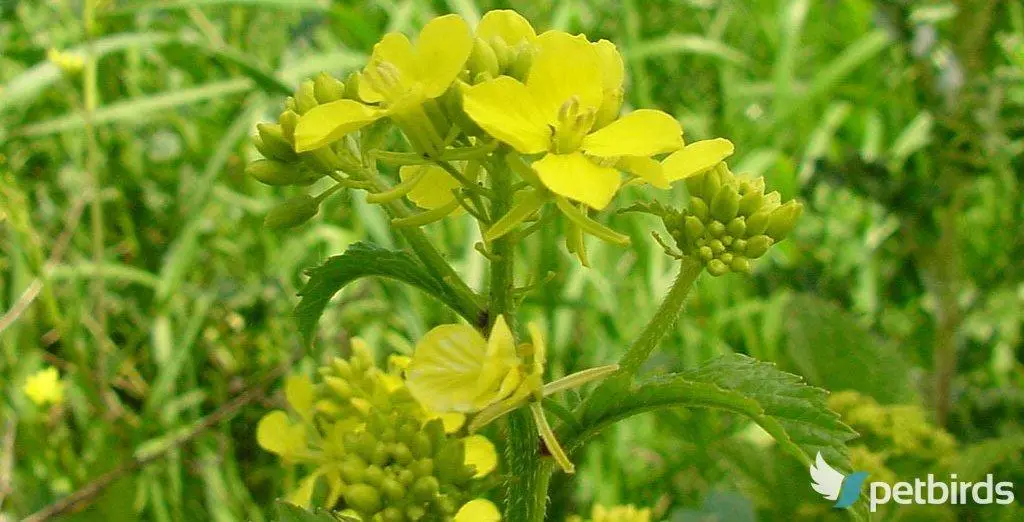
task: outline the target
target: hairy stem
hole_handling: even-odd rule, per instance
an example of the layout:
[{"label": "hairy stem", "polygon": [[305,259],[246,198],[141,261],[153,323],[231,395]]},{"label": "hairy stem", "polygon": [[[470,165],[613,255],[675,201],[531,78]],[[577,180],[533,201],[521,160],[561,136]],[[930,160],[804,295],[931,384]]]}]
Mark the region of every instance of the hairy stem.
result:
[{"label": "hairy stem", "polygon": [[642,365],[665,336],[671,330],[684,306],[690,290],[703,268],[700,262],[692,258],[686,257],[681,260],[680,271],[673,285],[656,312],[637,339],[632,344],[620,361],[620,376],[627,377],[633,377]]}]

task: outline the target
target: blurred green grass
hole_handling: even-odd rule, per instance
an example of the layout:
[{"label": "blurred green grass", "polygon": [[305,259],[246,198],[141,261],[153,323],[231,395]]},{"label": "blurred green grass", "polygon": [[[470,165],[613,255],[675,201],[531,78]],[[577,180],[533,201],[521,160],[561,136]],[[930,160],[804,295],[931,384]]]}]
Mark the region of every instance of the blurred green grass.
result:
[{"label": "blurred green grass", "polygon": [[[953,383],[956,402],[945,424],[965,446],[1019,434],[1024,404],[1021,359],[1022,251],[1020,182],[1024,101],[1024,8],[1001,2],[731,1],[290,1],[85,2],[97,8],[95,24],[84,24],[81,1],[0,3],[0,311],[0,382],[5,433],[12,433],[11,464],[0,472],[1,517],[24,517],[154,448],[169,452],[123,478],[73,519],[264,520],[270,503],[295,481],[255,445],[253,430],[260,415],[279,402],[275,386],[210,427],[202,420],[284,366],[307,372],[359,334],[384,353],[410,351],[410,340],[452,316],[419,294],[388,283],[363,282],[336,300],[321,323],[320,341],[304,352],[290,312],[303,271],[361,238],[396,246],[382,215],[354,192],[333,200],[313,223],[285,236],[262,229],[262,214],[289,194],[247,180],[242,168],[255,154],[248,141],[256,122],[275,116],[286,91],[321,69],[340,76],[360,66],[378,37],[386,31],[412,31],[434,15],[456,11],[472,23],[489,8],[516,8],[538,27],[577,31],[616,42],[627,60],[629,105],[661,108],[678,116],[690,141],[721,134],[738,144],[734,170],[764,175],[775,190],[807,200],[810,211],[795,234],[751,276],[702,280],[683,320],[650,367],[675,371],[732,351],[775,362],[830,390],[853,387],[884,402],[915,402],[933,409],[931,382],[940,336],[951,336],[960,361]],[[764,519],[791,520],[798,507],[749,494],[730,476],[736,465],[727,444],[746,428],[738,420],[712,412],[680,412],[631,420],[589,447],[579,479],[552,493],[555,516],[582,510],[592,502],[656,505],[662,514],[701,509],[714,490],[743,490]],[[526,299],[525,314],[544,319],[551,331],[555,374],[607,362],[640,330],[672,278],[671,262],[648,236],[655,223],[640,217],[611,215],[608,222],[633,237],[631,250],[591,244],[594,269],[579,268],[557,243],[558,229],[545,227],[542,240],[524,247],[537,266],[520,266],[524,281],[560,274]],[[479,234],[470,221],[431,225],[430,231],[474,287],[483,286],[484,264],[471,246]],[[69,384],[67,402],[55,413],[33,407],[19,390],[25,378],[43,365],[57,366]],[[68,75],[46,58],[51,48],[86,56],[86,70]],[[1000,469],[1021,470],[1018,448]],[[660,199],[680,200],[683,188]]]}]

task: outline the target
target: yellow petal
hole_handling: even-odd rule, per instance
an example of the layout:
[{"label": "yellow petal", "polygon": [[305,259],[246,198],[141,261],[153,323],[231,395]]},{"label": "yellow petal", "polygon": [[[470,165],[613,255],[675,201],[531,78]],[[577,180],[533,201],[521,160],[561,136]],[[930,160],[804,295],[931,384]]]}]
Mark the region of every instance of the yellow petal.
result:
[{"label": "yellow petal", "polygon": [[487,351],[487,343],[477,331],[468,325],[451,324],[434,327],[418,342],[407,375],[406,384],[413,396],[428,409],[438,412],[470,412],[476,410],[473,400],[478,393],[477,385]]},{"label": "yellow petal", "polygon": [[546,362],[546,344],[543,332],[539,323],[535,322],[528,323],[528,328],[533,346],[534,373],[542,375],[544,366]]},{"label": "yellow petal", "polygon": [[486,499],[474,499],[461,507],[459,511],[455,514],[454,522],[500,522],[501,518],[500,513],[495,505]]},{"label": "yellow petal", "polygon": [[436,414],[430,418],[439,418],[442,422],[445,433],[455,433],[464,425],[466,418],[465,414],[459,413],[443,413],[441,414]]},{"label": "yellow petal", "polygon": [[597,53],[602,73],[602,85],[605,92],[606,93],[622,89],[625,76],[624,62],[614,43],[603,39],[591,45],[593,45]]},{"label": "yellow petal", "polygon": [[715,166],[733,154],[734,146],[730,141],[722,138],[716,138],[692,143],[667,157],[662,163],[666,178],[671,182],[687,178],[704,172]]},{"label": "yellow petal", "polygon": [[678,122],[668,114],[657,110],[641,109],[628,114],[597,131],[586,136],[582,144],[582,149],[590,154],[600,157],[635,156],[649,156],[674,151],[683,147],[682,130]]},{"label": "yellow petal", "polygon": [[306,446],[305,433],[305,427],[300,424],[293,424],[285,412],[278,410],[267,414],[258,422],[256,435],[258,444],[266,450],[285,458],[291,458],[301,455]]},{"label": "yellow petal", "polygon": [[473,38],[469,27],[459,15],[450,14],[433,19],[422,29],[415,47],[416,58],[421,66],[418,80],[423,83],[424,95],[429,98],[435,98],[444,93],[463,69],[473,47]]},{"label": "yellow petal", "polygon": [[660,162],[649,157],[635,156],[622,156],[616,162],[616,167],[628,173],[632,174],[658,188],[662,189],[666,189],[670,186]]},{"label": "yellow petal", "polygon": [[532,164],[543,184],[554,193],[582,202],[595,209],[600,210],[607,206],[620,184],[620,175],[615,169],[597,165],[579,152],[565,155],[549,154]]},{"label": "yellow petal", "polygon": [[418,175],[423,175],[422,179],[407,193],[407,198],[421,208],[430,210],[439,208],[447,205],[455,199],[452,190],[461,187],[460,182],[454,178],[442,168],[436,165],[408,165],[400,168],[399,173],[402,182],[406,181]]},{"label": "yellow petal", "polygon": [[524,41],[531,43],[537,40],[536,31],[527,20],[514,10],[491,10],[484,15],[476,29],[476,36],[487,42],[496,37],[505,42],[508,46],[513,47]]},{"label": "yellow petal", "polygon": [[551,131],[545,114],[540,111],[536,102],[526,86],[506,75],[468,88],[464,91],[463,106],[466,113],[484,130],[499,140],[510,145],[520,152],[526,154],[532,154],[547,151],[551,141]]},{"label": "yellow petal", "polygon": [[479,374],[474,403],[477,408],[481,409],[502,399],[513,392],[518,384],[517,369],[519,361],[517,353],[515,339],[503,316],[499,316],[496,321],[489,336],[487,350]]},{"label": "yellow petal", "polygon": [[494,445],[489,439],[482,435],[473,435],[463,439],[465,450],[465,464],[474,467],[476,471],[474,477],[479,478],[490,474],[497,466],[497,453]]},{"label": "yellow petal", "polygon": [[57,404],[63,402],[64,396],[64,384],[61,382],[58,370],[53,367],[47,367],[29,376],[26,380],[23,386],[23,391],[30,400],[38,406],[42,406],[46,404]]},{"label": "yellow petal", "polygon": [[301,375],[292,375],[287,378],[285,386],[285,397],[289,404],[299,415],[305,419],[309,419],[312,417],[315,394],[313,383],[308,377]]},{"label": "yellow petal", "polygon": [[596,50],[582,35],[574,36],[558,31],[548,31],[538,37],[539,50],[534,57],[526,84],[543,114],[551,124],[557,123],[559,109],[573,96],[578,97],[581,110],[597,110],[602,104],[603,76],[599,58]]},{"label": "yellow petal", "polygon": [[379,74],[378,68],[383,64],[387,71],[389,78],[395,81],[395,90],[400,91],[406,91],[410,89],[414,80],[419,76],[421,66],[418,62],[413,46],[407,37],[400,33],[387,33],[374,47],[371,55],[358,86],[359,90],[359,97],[366,102],[374,103],[385,101],[389,93],[376,88],[376,82],[372,80]]},{"label": "yellow petal", "polygon": [[377,120],[385,115],[385,111],[351,100],[345,99],[317,106],[301,116],[295,128],[295,145],[296,151],[301,152],[316,149],[326,145]]}]

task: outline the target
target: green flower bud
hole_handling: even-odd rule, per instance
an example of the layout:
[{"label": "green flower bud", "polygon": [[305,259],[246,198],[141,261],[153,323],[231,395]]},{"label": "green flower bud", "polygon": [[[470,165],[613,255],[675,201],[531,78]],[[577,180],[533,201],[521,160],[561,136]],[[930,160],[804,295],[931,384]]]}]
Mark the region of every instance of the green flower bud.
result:
[{"label": "green flower bud", "polygon": [[684,228],[687,238],[691,241],[695,241],[703,235],[705,231],[705,228],[701,220],[694,216],[687,216],[684,221]]},{"label": "green flower bud", "polygon": [[298,165],[288,164],[277,160],[269,159],[257,160],[247,165],[245,170],[246,174],[252,177],[262,183],[273,186],[283,186],[297,184],[307,179],[308,175],[303,174],[303,168]]},{"label": "green flower bud", "polygon": [[698,174],[685,178],[684,181],[688,192],[691,198],[696,199],[701,198],[702,196],[703,183],[705,174]]},{"label": "green flower bud", "polygon": [[412,452],[406,444],[398,443],[391,448],[391,453],[395,460],[395,461],[404,466],[409,465],[414,459]]},{"label": "green flower bud", "polygon": [[725,251],[725,247],[723,243],[719,239],[715,239],[708,242],[711,249],[716,255],[721,253]]},{"label": "green flower bud", "polygon": [[316,101],[320,104],[324,104],[342,99],[345,91],[345,87],[343,83],[324,72],[322,72],[314,78],[314,94]]},{"label": "green flower bud", "polygon": [[720,238],[725,235],[726,229],[725,225],[719,221],[715,220],[708,224],[708,231],[710,235],[716,238]]},{"label": "green flower bud", "polygon": [[365,469],[363,477],[363,482],[373,486],[378,487],[382,485],[386,477],[384,470],[380,467],[376,465],[371,465]]},{"label": "green flower bud", "polygon": [[344,82],[344,88],[343,97],[344,99],[359,100],[359,84],[362,80],[360,72],[351,72]]},{"label": "green flower bud", "polygon": [[460,507],[453,497],[449,495],[441,495],[438,500],[438,505],[441,511],[447,515],[451,515],[455,513]]},{"label": "green flower bud", "polygon": [[292,162],[297,161],[298,157],[293,148],[290,141],[285,137],[282,126],[279,124],[259,123],[257,127],[260,139],[257,142],[257,148],[266,158],[278,160],[284,162]]},{"label": "green flower bud", "polygon": [[709,215],[709,209],[707,204],[704,200],[697,198],[691,198],[689,209],[692,214],[703,222],[707,222]]},{"label": "green flower bud", "polygon": [[739,215],[748,216],[757,211],[761,207],[764,197],[762,194],[755,192],[748,192],[741,197],[739,202],[738,209]]},{"label": "green flower bud", "polygon": [[390,507],[382,511],[379,516],[381,517],[382,522],[405,522],[406,518],[400,509],[396,507]]},{"label": "green flower bud", "polygon": [[750,261],[747,258],[740,255],[736,255],[732,260],[729,266],[733,272],[744,273],[749,273],[751,269]]},{"label": "green flower bud", "polygon": [[416,480],[416,475],[411,470],[407,469],[403,469],[398,471],[397,477],[399,482],[404,486],[410,486]]},{"label": "green flower bud", "polygon": [[698,251],[701,258],[705,261],[709,261],[714,258],[714,251],[710,247],[706,246],[701,246]]},{"label": "green flower bud", "polygon": [[353,446],[353,451],[367,462],[372,462],[377,444],[377,442],[374,436],[368,432],[364,431],[359,433]]},{"label": "green flower bud", "polygon": [[380,510],[382,506],[379,492],[373,487],[363,484],[355,484],[346,488],[343,495],[347,505],[362,514],[371,515]]},{"label": "green flower bud", "polygon": [[264,219],[264,226],[271,229],[281,229],[292,228],[303,224],[313,218],[319,212],[319,201],[315,198],[306,194],[291,198],[271,209],[266,215]]},{"label": "green flower bud", "polygon": [[431,476],[434,470],[434,464],[433,459],[425,458],[415,461],[409,468],[412,472],[412,473],[418,477]]},{"label": "green flower bud", "polygon": [[763,234],[767,229],[769,222],[771,211],[763,208],[762,209],[750,215],[746,220],[746,234],[749,236],[753,236]]},{"label": "green flower bud", "polygon": [[425,476],[416,480],[411,490],[412,496],[417,500],[424,502],[430,502],[436,499],[440,486],[438,479],[432,476]]},{"label": "green flower bud", "polygon": [[370,462],[378,466],[382,466],[388,462],[389,458],[389,453],[386,444],[382,442],[378,442],[374,448]]},{"label": "green flower bud", "polygon": [[802,205],[792,199],[774,210],[770,216],[766,234],[777,241],[783,240],[793,228],[802,212]]},{"label": "green flower bud", "polygon": [[428,457],[433,455],[433,445],[427,435],[423,433],[417,433],[412,445],[410,449],[413,451],[414,456],[421,458]]},{"label": "green flower bud", "polygon": [[501,68],[496,55],[493,49],[487,42],[480,38],[475,38],[474,45],[467,65],[472,75],[486,74],[493,78],[499,76]]},{"label": "green flower bud", "polygon": [[412,506],[406,509],[406,515],[411,521],[415,522],[420,520],[424,518],[426,514],[426,510],[422,507],[418,506]]},{"label": "green flower bud", "polygon": [[465,465],[465,453],[463,444],[460,442],[445,445],[438,453],[435,459],[435,473],[442,481],[451,482],[458,474]]},{"label": "green flower bud", "polygon": [[299,114],[293,110],[286,110],[281,113],[278,119],[278,122],[282,129],[282,134],[289,144],[294,144],[294,132],[299,118]]},{"label": "green flower bud", "polygon": [[315,85],[313,80],[306,80],[301,85],[295,95],[296,112],[300,115],[304,115],[305,113],[319,105],[315,95]]},{"label": "green flower bud", "polygon": [[737,214],[739,206],[739,197],[734,187],[730,185],[724,185],[715,196],[710,205],[711,215],[723,223],[731,221]]},{"label": "green flower bud", "polygon": [[729,270],[727,266],[719,259],[711,259],[707,264],[707,269],[709,273],[713,276],[720,276],[726,274]]},{"label": "green flower bud", "polygon": [[352,397],[352,388],[347,381],[338,377],[329,376],[324,378],[328,387],[339,397],[343,399],[348,399]]},{"label": "green flower bud", "polygon": [[702,176],[703,180],[700,191],[701,193],[701,198],[708,202],[713,202],[722,186],[721,174],[718,168],[713,168],[708,171]]},{"label": "green flower bud", "polygon": [[743,239],[736,239],[731,247],[734,252],[744,252],[747,247],[747,240]]},{"label": "green flower bud", "polygon": [[499,69],[503,71],[508,69],[514,58],[512,49],[499,37],[495,36],[488,41],[489,46],[494,54],[499,65]]},{"label": "green flower bud", "polygon": [[744,217],[737,217],[730,221],[726,227],[726,232],[731,236],[735,238],[743,237],[746,232],[746,225]]},{"label": "green flower bud", "polygon": [[766,253],[768,249],[774,242],[771,237],[764,235],[758,235],[747,240],[747,244],[744,253],[748,258],[753,259],[759,258]]}]

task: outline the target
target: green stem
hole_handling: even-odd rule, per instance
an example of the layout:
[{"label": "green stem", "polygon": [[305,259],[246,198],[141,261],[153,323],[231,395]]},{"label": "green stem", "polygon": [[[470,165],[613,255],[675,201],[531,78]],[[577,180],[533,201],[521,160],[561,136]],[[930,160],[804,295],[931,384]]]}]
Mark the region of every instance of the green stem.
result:
[{"label": "green stem", "polygon": [[676,321],[686,302],[690,289],[704,268],[698,260],[685,256],[681,261],[680,271],[672,287],[654,315],[639,336],[633,343],[620,361],[620,375],[626,377],[633,377],[660,342],[671,329]]},{"label": "green stem", "polygon": [[[397,229],[398,233],[408,242],[412,250],[431,273],[450,287],[460,302],[460,313],[467,319],[479,327],[486,324],[487,315],[482,307],[481,299],[465,282],[438,251],[420,228],[411,227]],[[400,200],[394,200],[383,205],[389,215],[394,219],[409,218],[412,214]],[[372,170],[366,169],[358,174],[368,181],[374,192],[382,192],[388,189]]]}]

